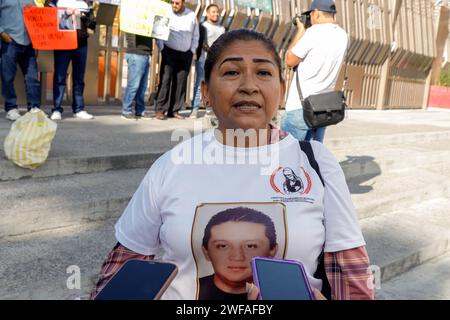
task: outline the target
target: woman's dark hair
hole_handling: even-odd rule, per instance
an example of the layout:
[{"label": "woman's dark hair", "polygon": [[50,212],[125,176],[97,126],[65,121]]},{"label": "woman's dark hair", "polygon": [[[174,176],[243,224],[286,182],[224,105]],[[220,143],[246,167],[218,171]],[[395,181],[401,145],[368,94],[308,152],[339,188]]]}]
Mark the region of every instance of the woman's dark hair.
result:
[{"label": "woman's dark hair", "polygon": [[207,249],[209,241],[211,237],[211,231],[212,227],[223,223],[230,222],[249,222],[254,223],[261,224],[265,226],[265,236],[269,239],[270,245],[270,249],[273,249],[276,245],[276,232],[274,224],[270,217],[259,211],[250,208],[244,207],[238,207],[236,208],[227,209],[218,213],[212,217],[205,228],[204,236],[202,242],[202,246]]},{"label": "woman's dark hair", "polygon": [[279,71],[280,81],[283,81],[282,72],[282,68],[281,59],[277,52],[274,42],[263,34],[255,31],[244,29],[239,29],[224,33],[214,42],[210,48],[206,59],[204,68],[205,74],[205,82],[209,83],[210,78],[213,67],[217,63],[220,56],[224,50],[229,46],[236,41],[259,41],[272,53]]}]

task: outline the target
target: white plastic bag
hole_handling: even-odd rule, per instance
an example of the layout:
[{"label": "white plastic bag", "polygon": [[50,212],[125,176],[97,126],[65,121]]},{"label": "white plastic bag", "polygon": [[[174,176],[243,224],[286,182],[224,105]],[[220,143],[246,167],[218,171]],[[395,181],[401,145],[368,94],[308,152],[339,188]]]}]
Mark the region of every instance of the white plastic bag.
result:
[{"label": "white plastic bag", "polygon": [[14,122],[7,137],[4,142],[4,149],[7,158],[13,161],[16,165],[24,168],[35,169],[46,161],[52,142],[56,132],[57,125],[54,121],[50,120],[44,112],[40,110],[33,112],[29,112]]}]

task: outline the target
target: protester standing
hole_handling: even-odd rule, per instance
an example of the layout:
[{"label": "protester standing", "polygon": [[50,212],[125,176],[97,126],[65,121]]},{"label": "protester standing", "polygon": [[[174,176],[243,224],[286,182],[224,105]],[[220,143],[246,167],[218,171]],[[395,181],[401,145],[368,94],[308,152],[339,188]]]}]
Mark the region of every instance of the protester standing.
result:
[{"label": "protester standing", "polygon": [[[145,119],[149,119],[150,117],[148,113],[146,113],[145,100],[145,93],[147,88],[149,73],[150,61],[150,57],[152,53],[153,38],[129,33],[126,33],[127,47],[125,57],[128,65],[127,84],[123,97],[122,108],[122,118],[126,120]],[[132,109],[133,102],[135,102],[135,114]]]},{"label": "protester standing", "polygon": [[22,72],[25,80],[28,112],[33,108],[40,108],[41,93],[41,89],[38,77],[37,54],[33,48],[25,26],[23,15],[23,9],[28,6],[34,6],[34,0],[2,0],[0,3],[0,32],[1,42],[0,69],[2,84],[2,95],[5,102],[6,119],[14,121],[20,118],[20,114],[18,110],[17,98],[14,86],[14,82],[18,64]]},{"label": "protester standing", "polygon": [[[198,118],[198,110],[200,106],[201,98],[201,89],[200,87],[201,83],[204,79],[204,66],[208,50],[217,38],[225,32],[225,28],[217,23],[219,22],[220,10],[218,4],[210,4],[206,9],[206,21],[200,24],[200,39],[196,54],[197,61],[196,62],[196,76],[194,90],[194,97],[192,101],[192,109],[191,118]],[[207,110],[207,112],[211,112],[211,110]]]},{"label": "protester standing", "polygon": [[169,40],[165,41],[158,41],[158,46],[162,54],[159,85],[156,98],[155,117],[160,120],[164,120],[166,116],[181,119],[185,118],[179,112],[183,106],[186,98],[186,90],[187,80],[193,57],[197,49],[199,37],[199,28],[197,19],[195,13],[185,6],[185,0],[172,0],[171,3],[173,12],[171,16]]},{"label": "protester standing", "polygon": [[72,109],[74,117],[85,120],[89,120],[95,118],[85,111],[85,106],[83,94],[85,85],[84,80],[87,59],[88,45],[88,28],[94,30],[96,23],[91,10],[87,2],[80,0],[71,1],[63,0],[46,0],[46,6],[59,7],[68,7],[75,10],[75,18],[80,24],[77,28],[77,39],[78,45],[76,49],[68,50],[54,50],[54,67],[53,90],[53,98],[54,108],[52,109],[51,120],[61,120],[63,111],[62,104],[66,87],[67,72],[70,62],[72,62],[72,72],[73,88]]}]

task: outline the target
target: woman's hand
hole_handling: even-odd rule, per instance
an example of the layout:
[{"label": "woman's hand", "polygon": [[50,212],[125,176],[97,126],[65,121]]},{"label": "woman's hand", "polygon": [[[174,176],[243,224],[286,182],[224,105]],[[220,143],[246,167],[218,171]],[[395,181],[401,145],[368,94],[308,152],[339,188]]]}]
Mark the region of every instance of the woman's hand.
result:
[{"label": "woman's hand", "polygon": [[247,300],[256,300],[258,299],[259,291],[258,287],[257,287],[252,283],[246,283],[247,296]]}]

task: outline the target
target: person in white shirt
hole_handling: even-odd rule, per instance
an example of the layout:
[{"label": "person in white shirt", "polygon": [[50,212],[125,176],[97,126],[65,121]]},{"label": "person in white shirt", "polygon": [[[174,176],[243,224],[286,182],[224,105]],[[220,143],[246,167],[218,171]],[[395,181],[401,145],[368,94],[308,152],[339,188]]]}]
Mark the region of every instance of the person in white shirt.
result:
[{"label": "person in white shirt", "polygon": [[158,46],[162,53],[162,57],[160,71],[160,79],[156,97],[155,112],[155,118],[159,120],[163,120],[167,117],[172,118],[183,119],[184,117],[178,113],[183,106],[185,101],[187,80],[193,57],[197,49],[199,37],[199,28],[197,19],[195,13],[185,6],[185,0],[172,0],[171,3],[173,12],[170,21],[170,33],[168,41],[158,41]]},{"label": "person in white shirt", "polygon": [[[218,24],[220,13],[219,6],[216,4],[210,4],[206,9],[206,18],[207,20],[200,25],[200,39],[196,54],[197,61],[196,62],[196,76],[194,90],[194,96],[192,100],[192,109],[191,118],[198,118],[198,110],[200,106],[201,98],[201,92],[200,87],[204,77],[204,65],[208,50],[217,38],[225,32],[225,28]],[[208,113],[211,113],[211,110],[207,110]]]},{"label": "person in white shirt", "polygon": [[281,128],[301,140],[314,140],[323,142],[325,132],[325,128],[309,129],[303,120],[303,112],[296,81],[298,75],[299,82],[303,97],[335,90],[336,81],[345,56],[348,40],[346,32],[335,23],[336,6],[333,0],[313,0],[309,10],[302,15],[310,15],[312,26],[307,29],[297,18],[297,33],[290,45],[286,55],[286,65],[291,68],[298,67],[290,86],[286,104],[286,110],[281,122]]},{"label": "person in white shirt", "polygon": [[[336,299],[344,297],[338,292],[350,292],[343,298],[354,299],[373,299],[373,290],[368,285],[371,275],[368,271],[369,263],[364,240],[343,172],[338,162],[324,145],[314,141],[310,143],[321,173],[315,170],[297,139],[274,128],[271,122],[285,96],[286,84],[282,76],[281,60],[273,42],[263,34],[251,30],[241,29],[225,33],[211,47],[205,63],[205,79],[202,83],[202,96],[205,103],[213,107],[219,122],[218,128],[197,135],[179,144],[159,158],[151,167],[115,226],[117,244],[103,264],[99,280],[91,295],[93,299],[128,259],[150,260],[158,255],[160,259],[178,265],[178,274],[163,295],[161,299],[199,299],[200,279],[211,274],[200,271],[209,268],[214,259],[214,274],[221,280],[206,279],[206,284],[219,286],[223,294],[214,290],[224,299],[246,299],[244,281],[251,281],[249,260],[253,253],[301,261],[305,267],[311,286],[322,290],[326,279],[317,275],[320,260],[334,262],[323,271],[346,270],[338,276],[344,285],[330,281]],[[288,170],[304,183],[305,187],[283,192],[283,186]],[[269,216],[272,221],[266,228],[254,224],[260,220],[254,209]],[[231,249],[232,264],[224,271],[223,267],[230,261],[224,253],[212,260],[211,254]],[[339,259],[343,256],[359,263],[347,269]],[[256,231],[264,229],[264,238],[257,232],[249,238],[250,230]],[[243,206],[254,210],[244,209],[248,219],[241,216]],[[232,241],[227,243],[229,232],[240,234],[231,236]],[[209,230],[215,241],[210,243]],[[267,167],[270,158],[276,162]],[[230,220],[251,223],[237,224]],[[201,257],[206,254],[211,262]],[[211,249],[214,244],[217,250],[204,250]]]}]

